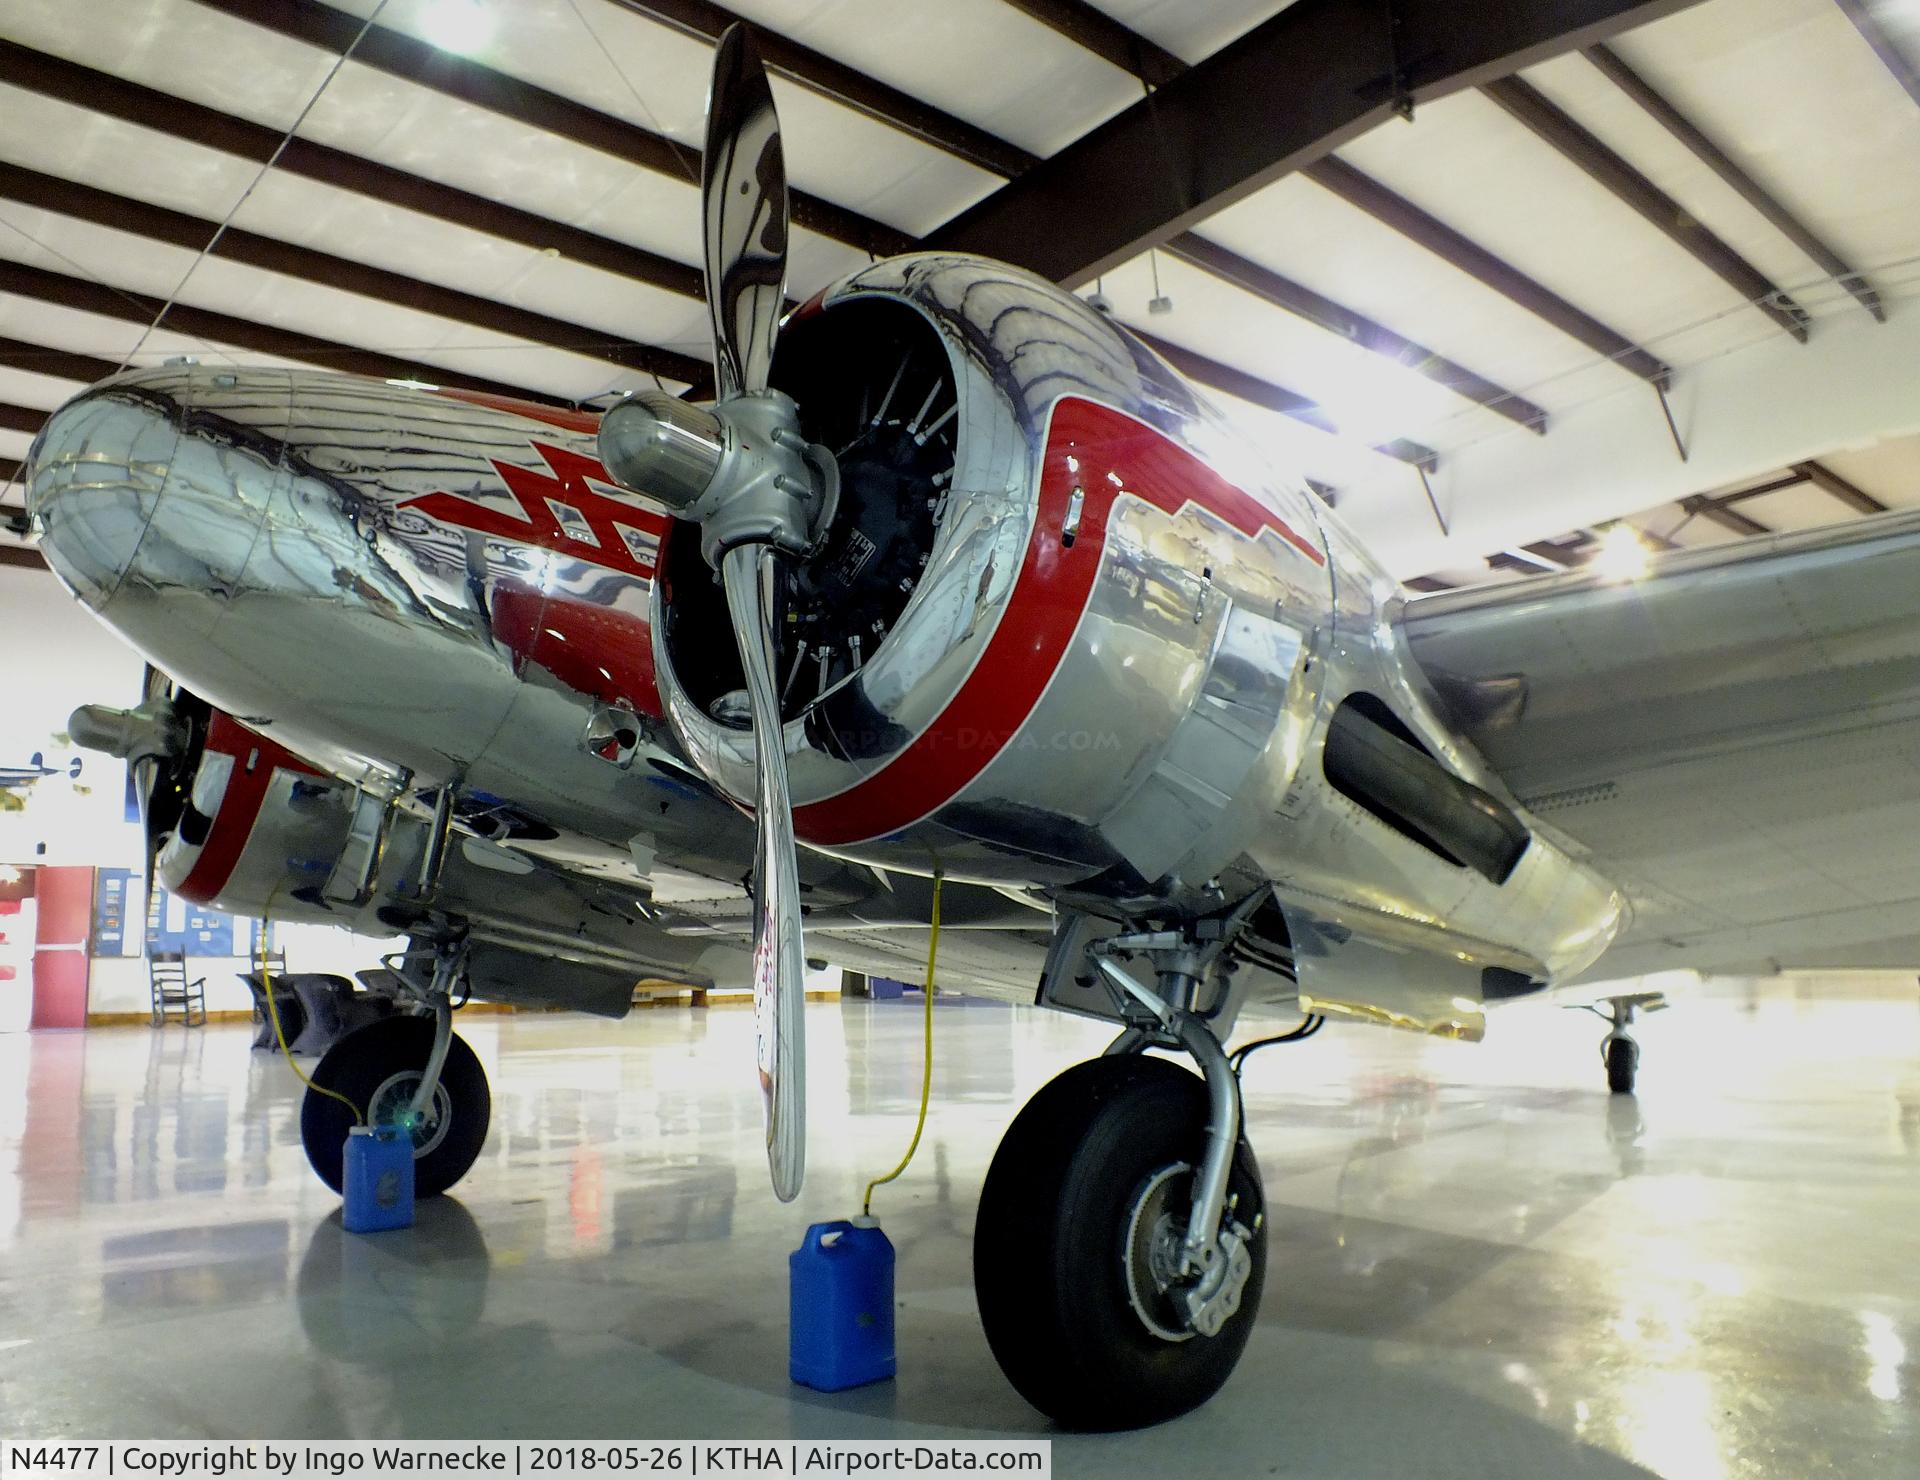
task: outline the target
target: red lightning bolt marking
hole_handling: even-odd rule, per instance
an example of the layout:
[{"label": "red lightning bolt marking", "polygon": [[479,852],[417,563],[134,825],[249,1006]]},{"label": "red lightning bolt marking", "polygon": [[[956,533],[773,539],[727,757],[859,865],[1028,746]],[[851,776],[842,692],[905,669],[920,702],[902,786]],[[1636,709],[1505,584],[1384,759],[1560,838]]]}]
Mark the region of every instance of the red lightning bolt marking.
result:
[{"label": "red lightning bolt marking", "polygon": [[[593,491],[587,481],[611,482],[602,464],[591,457],[538,441],[530,443],[551,471],[551,475],[490,458],[492,465],[519,505],[524,518],[459,495],[440,491],[402,501],[399,507],[416,509],[443,523],[543,549],[645,579],[654,577],[653,563],[636,555],[621,530],[632,529],[658,541],[669,523],[664,515]],[[588,527],[594,542],[569,535],[548,503],[549,498],[578,510]]]}]

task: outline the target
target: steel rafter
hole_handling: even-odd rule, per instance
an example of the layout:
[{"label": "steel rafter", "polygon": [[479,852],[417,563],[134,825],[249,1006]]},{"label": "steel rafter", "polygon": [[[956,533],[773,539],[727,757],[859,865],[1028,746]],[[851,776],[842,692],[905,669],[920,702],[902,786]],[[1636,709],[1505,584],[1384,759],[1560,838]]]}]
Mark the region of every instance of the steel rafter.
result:
[{"label": "steel rafter", "polygon": [[1548,414],[1544,408],[1374,321],[1304,286],[1194,233],[1183,233],[1167,242],[1165,253],[1321,327],[1358,346],[1404,366],[1466,398],[1535,431],[1545,432]]},{"label": "steel rafter", "polygon": [[[337,55],[353,46],[353,61],[660,174],[691,183],[697,190],[701,167],[699,151],[564,96],[386,27],[374,25],[358,40],[364,21],[316,0],[196,0],[201,5]],[[905,233],[802,191],[789,191],[789,204],[794,224],[878,256],[908,251],[913,242]]]},{"label": "steel rafter", "polygon": [[1480,91],[1512,117],[1656,228],[1797,340],[1806,341],[1811,318],[1785,293],[1649,179],[1522,78],[1506,77],[1485,83]]},{"label": "steel rafter", "polygon": [[[1485,250],[1330,156],[1302,172],[1454,265],[1641,377],[1664,384],[1670,372],[1659,360]],[[1546,429],[1546,413],[1528,400],[1322,296],[1192,232],[1180,232],[1164,242],[1166,252],[1369,349],[1408,366],[1464,396],[1540,433]],[[1185,63],[1080,0],[1005,0],[1154,87],[1189,71]]]},{"label": "steel rafter", "polygon": [[1079,285],[1169,239],[1265,185],[1323,156],[1407,106],[1461,90],[1683,8],[1690,0],[1535,0],[1525,5],[1461,5],[1455,0],[1397,0],[1393,6],[1341,0],[1299,0],[932,233],[928,244],[1010,260],[1065,284]]},{"label": "steel rafter", "polygon": [[[1546,411],[1521,396],[1347,308],[1202,237],[1184,233],[1166,243],[1168,254],[1369,350],[1412,369],[1472,401],[1541,433],[1546,429]],[[1001,176],[1015,177],[1039,162],[1039,157],[765,29],[755,28],[756,42],[769,66],[822,95]],[[1185,70],[1185,63],[1078,0],[1038,0],[1020,9],[1098,54],[1127,58],[1118,64],[1140,76],[1167,80]],[[698,38],[714,41],[740,16],[708,0],[608,0],[612,4]]]},{"label": "steel rafter", "polygon": [[1694,495],[1680,500],[1680,506],[1685,513],[1705,518],[1732,532],[1745,536],[1759,536],[1773,533],[1773,529],[1732,506],[1729,501],[1704,495]]},{"label": "steel rafter", "polygon": [[1155,87],[1165,86],[1187,70],[1187,64],[1180,58],[1083,0],[1002,0],[1007,4],[1118,68]]},{"label": "steel rafter", "polygon": [[29,372],[89,384],[116,373],[120,367],[116,362],[95,356],[36,344],[10,338],[0,338],[0,367]]},{"label": "steel rafter", "polygon": [[1852,295],[1877,321],[1884,322],[1887,314],[1876,290],[1831,247],[1608,46],[1601,44],[1586,48],[1583,54],[1598,70],[1756,210],[1765,219]]},{"label": "steel rafter", "polygon": [[[296,136],[279,155],[275,168],[537,249],[551,248],[572,259],[689,297],[702,296],[700,269]],[[182,140],[265,162],[280,145],[280,135],[270,128],[5,41],[0,41],[0,81],[81,105]],[[1204,266],[1279,304],[1286,290],[1319,322],[1379,353],[1388,354],[1496,410],[1535,426],[1544,413],[1527,401],[1325,299],[1311,305],[1312,294],[1269,274],[1271,285],[1259,283],[1260,267],[1216,248]],[[287,357],[354,368],[343,355],[315,340],[303,351],[267,348],[232,331],[246,321],[232,320],[226,329],[205,335]],[[552,399],[520,387],[508,387],[436,370],[404,372],[419,378]],[[168,319],[181,326],[188,311],[176,304]],[[702,5],[698,10],[724,16],[718,7]]]},{"label": "steel rafter", "polygon": [[0,39],[0,81],[176,138],[265,164],[280,149],[275,169],[539,250],[556,250],[567,258],[683,296],[697,298],[704,294],[700,268],[297,136],[282,143],[281,131]]},{"label": "steel rafter", "polygon": [[1887,512],[1888,506],[1817,461],[1807,460],[1791,465],[1791,471],[1856,512],[1865,515]]},{"label": "steel rafter", "polygon": [[1331,156],[1307,166],[1302,172],[1312,181],[1602,356],[1655,385],[1669,384],[1672,371],[1663,361],[1518,270],[1488,250],[1341,159]]},{"label": "steel rafter", "polygon": [[38,432],[49,414],[47,411],[8,403],[0,403],[0,429],[26,433],[30,435]]},{"label": "steel rafter", "polygon": [[[768,68],[847,108],[1002,177],[1016,177],[1040,158],[1016,145],[767,28],[754,25],[754,42]],[[610,4],[697,39],[716,43],[726,28],[743,18],[708,0],[606,0]]]},{"label": "steel rafter", "polygon": [[[564,399],[515,385],[463,373],[175,302],[165,319],[169,331],[228,346],[325,368],[381,378],[404,379],[565,405]],[[152,322],[162,307],[162,300],[24,264],[0,260],[0,292],[104,317],[144,324]]]},{"label": "steel rafter", "polygon": [[[1324,409],[1311,399],[1275,385],[1255,375],[1131,327],[1127,330],[1189,380],[1290,417],[1326,433],[1338,435],[1340,429]],[[1403,462],[1431,469],[1438,466],[1438,454],[1432,449],[1404,438],[1376,446],[1374,450]]]},{"label": "steel rafter", "polygon": [[[511,338],[606,361],[634,370],[696,385],[710,373],[705,362],[676,352],[632,343],[612,331],[587,327],[229,226],[214,249],[221,258],[470,325]],[[216,230],[215,222],[7,164],[0,164],[0,197],[197,252],[205,248]]]}]

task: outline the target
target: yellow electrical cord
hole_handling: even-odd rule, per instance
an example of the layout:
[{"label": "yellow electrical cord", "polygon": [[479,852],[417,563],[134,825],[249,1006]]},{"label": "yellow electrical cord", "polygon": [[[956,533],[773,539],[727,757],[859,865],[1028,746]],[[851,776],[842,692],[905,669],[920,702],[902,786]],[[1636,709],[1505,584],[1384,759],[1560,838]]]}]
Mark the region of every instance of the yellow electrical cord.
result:
[{"label": "yellow electrical cord", "polygon": [[933,880],[929,950],[924,990],[923,1080],[918,1115],[912,1139],[901,1161],[887,1174],[874,1180],[867,1185],[863,1201],[863,1216],[871,1216],[871,1199],[876,1188],[894,1180],[904,1173],[914,1156],[923,1134],[929,1107],[933,1062],[933,1004],[935,989],[935,970],[940,927],[940,903],[942,875],[936,871]]},{"label": "yellow electrical cord", "polygon": [[[267,1013],[277,1042],[289,1066],[307,1089],[344,1104],[353,1112],[356,1124],[366,1124],[366,1118],[361,1109],[345,1096],[335,1091],[315,1084],[302,1070],[292,1055],[278,1017],[267,951],[261,950],[260,968]],[[263,940],[270,937],[270,912],[280,890],[277,883],[269,896],[261,917]]]}]

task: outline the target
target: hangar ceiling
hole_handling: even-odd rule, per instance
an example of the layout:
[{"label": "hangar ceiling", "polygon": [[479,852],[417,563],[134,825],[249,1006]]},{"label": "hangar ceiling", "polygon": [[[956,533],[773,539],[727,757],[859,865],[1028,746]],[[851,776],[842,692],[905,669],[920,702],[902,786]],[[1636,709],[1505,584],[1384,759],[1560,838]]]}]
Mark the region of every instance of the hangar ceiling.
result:
[{"label": "hangar ceiling", "polygon": [[1308,475],[1399,575],[1426,589],[1512,578],[1585,561],[1624,522],[1654,545],[1714,543],[1920,504],[1920,168],[1920,0],[1547,0],[1521,8],[1293,0],[731,0],[116,0],[108,26],[65,0],[11,0],[0,14],[0,480],[11,481],[40,418],[83,384],[120,366],[188,354],[210,361],[312,364],[590,404],[643,383],[700,388],[708,345],[698,286],[698,158],[711,39],[736,16],[754,22],[772,69],[796,199],[790,290],[798,299],[870,257],[929,243],[989,250],[1106,299],[1285,464]]}]

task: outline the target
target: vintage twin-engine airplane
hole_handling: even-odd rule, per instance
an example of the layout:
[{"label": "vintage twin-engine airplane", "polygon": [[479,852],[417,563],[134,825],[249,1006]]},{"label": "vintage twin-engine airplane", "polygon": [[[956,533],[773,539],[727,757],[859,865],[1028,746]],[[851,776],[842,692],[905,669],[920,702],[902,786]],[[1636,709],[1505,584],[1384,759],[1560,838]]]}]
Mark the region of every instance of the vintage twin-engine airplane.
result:
[{"label": "vintage twin-engine airplane", "polygon": [[65,775],[76,781],[82,773],[83,765],[82,757],[74,757],[64,766],[48,766],[42,752],[34,752],[24,766],[0,765],[0,788],[25,788],[48,776]]},{"label": "vintage twin-engine airplane", "polygon": [[[1262,1195],[1225,1043],[1245,1005],[1279,1003],[1435,1033],[1478,1036],[1484,1003],[1590,975],[1611,941],[1610,976],[1668,966],[1893,964],[1920,956],[1913,928],[1916,524],[1901,520],[1670,559],[1633,586],[1584,575],[1406,606],[1399,588],[1297,479],[1275,478],[1175,373],[1111,320],[1049,283],[992,262],[937,252],[871,264],[781,318],[787,221],[780,139],[764,74],[738,29],[719,48],[705,160],[706,269],[719,398],[707,407],[644,391],[596,417],[480,395],[328,374],[176,364],[114,376],[55,413],[32,449],[28,495],[50,565],[83,602],[166,672],[135,711],[82,710],[74,735],[136,766],[157,875],[187,899],[412,938],[400,973],[416,1008],[342,1040],[314,1076],[372,1117],[411,1126],[423,1194],[452,1185],[476,1157],[490,1113],[485,1076],[450,1024],[454,993],[623,1014],[637,977],[755,981],[774,1186],[791,1198],[803,1171],[802,942],[852,969],[916,976],[940,890],[944,980],[1113,1022],[1113,1050],[1058,1077],[1013,1121],[984,1185],[975,1236],[977,1297],[990,1343],[1018,1390],[1064,1423],[1127,1426],[1185,1411],[1221,1386],[1247,1341],[1268,1259]],[[349,1110],[310,1093],[302,1129],[315,1170],[337,1187]],[[1196,1074],[1144,1049],[1190,1054]]]}]

